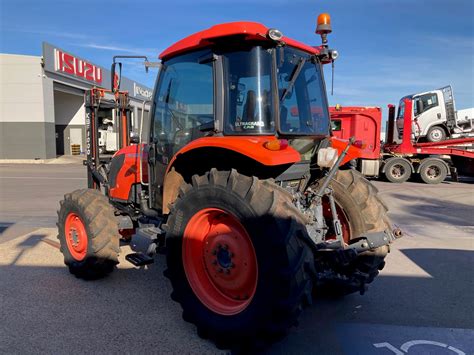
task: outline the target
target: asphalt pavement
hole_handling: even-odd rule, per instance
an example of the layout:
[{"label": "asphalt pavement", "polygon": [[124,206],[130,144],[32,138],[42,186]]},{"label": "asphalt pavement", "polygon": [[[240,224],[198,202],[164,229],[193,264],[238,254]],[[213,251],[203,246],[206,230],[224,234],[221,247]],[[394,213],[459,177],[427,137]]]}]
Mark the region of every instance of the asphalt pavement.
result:
[{"label": "asphalt pavement", "polygon": [[[159,256],[154,264],[147,268],[137,269],[123,259],[130,247],[123,247],[118,270],[106,279],[90,282],[79,280],[70,275],[63,264],[56,237],[56,211],[64,193],[86,186],[85,169],[80,165],[12,165],[2,164],[0,171],[0,353],[78,353],[219,353],[213,344],[198,337],[194,327],[181,319],[180,306],[170,299],[171,286],[162,274],[165,265],[164,256]],[[439,185],[428,185],[412,182],[399,185],[375,181],[383,199],[389,207],[392,220],[405,232],[405,236],[394,243],[385,268],[364,295],[351,295],[342,299],[316,298],[312,307],[304,311],[298,327],[292,329],[288,337],[268,350],[270,354],[305,353],[334,354],[474,354],[474,241],[474,181],[467,179],[464,183],[445,182]]]}]

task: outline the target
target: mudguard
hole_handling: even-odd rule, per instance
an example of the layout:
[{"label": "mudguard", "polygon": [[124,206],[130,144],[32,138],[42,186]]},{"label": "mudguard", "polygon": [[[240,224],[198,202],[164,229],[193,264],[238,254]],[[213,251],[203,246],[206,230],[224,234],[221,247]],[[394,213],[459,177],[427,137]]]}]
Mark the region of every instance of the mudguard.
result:
[{"label": "mudguard", "polygon": [[109,182],[109,198],[121,201],[128,201],[133,185],[141,182],[140,178],[139,169],[140,164],[139,147],[138,145],[131,145],[123,148],[116,152],[111,160],[108,178]]},{"label": "mudguard", "polygon": [[[354,159],[359,159],[364,157],[365,156],[364,151],[362,148],[357,147],[353,145],[352,144],[346,155],[341,163],[341,166],[345,164]],[[344,150],[348,143],[348,140],[338,139],[340,138],[331,137],[330,140],[330,145],[334,148],[338,150],[338,154],[341,155],[342,151]]]}]

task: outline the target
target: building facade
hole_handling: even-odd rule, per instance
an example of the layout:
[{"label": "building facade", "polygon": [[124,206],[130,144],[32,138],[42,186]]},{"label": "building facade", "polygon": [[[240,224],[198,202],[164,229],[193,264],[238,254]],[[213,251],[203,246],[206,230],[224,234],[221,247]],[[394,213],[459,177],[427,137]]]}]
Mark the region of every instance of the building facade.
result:
[{"label": "building facade", "polygon": [[[71,145],[80,145],[83,152],[85,145],[85,119],[84,92],[93,87],[111,88],[111,71],[47,43],[43,43],[43,56],[0,54],[0,159],[48,159],[63,155],[71,154]],[[128,91],[132,108],[132,125],[134,130],[139,131],[142,109],[145,108],[145,115],[149,109],[152,96],[152,89],[127,78],[122,77],[120,90]],[[106,111],[101,113],[105,116],[109,115]],[[113,121],[113,112],[109,112]]]}]

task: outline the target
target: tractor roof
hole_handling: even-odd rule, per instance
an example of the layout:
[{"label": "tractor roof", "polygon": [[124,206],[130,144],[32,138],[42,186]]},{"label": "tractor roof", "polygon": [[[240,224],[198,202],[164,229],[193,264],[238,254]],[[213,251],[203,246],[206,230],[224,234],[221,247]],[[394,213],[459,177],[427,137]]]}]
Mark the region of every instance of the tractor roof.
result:
[{"label": "tractor roof", "polygon": [[[233,22],[216,25],[204,30],[191,35],[177,42],[169,47],[160,54],[159,58],[163,60],[170,58],[182,53],[205,47],[211,46],[216,40],[231,36],[243,35],[245,40],[263,40],[272,41],[266,37],[269,28],[259,23],[253,22]],[[315,54],[319,53],[319,49],[316,47],[312,47],[287,37],[283,37],[282,41],[288,45],[307,52],[311,54]]]}]

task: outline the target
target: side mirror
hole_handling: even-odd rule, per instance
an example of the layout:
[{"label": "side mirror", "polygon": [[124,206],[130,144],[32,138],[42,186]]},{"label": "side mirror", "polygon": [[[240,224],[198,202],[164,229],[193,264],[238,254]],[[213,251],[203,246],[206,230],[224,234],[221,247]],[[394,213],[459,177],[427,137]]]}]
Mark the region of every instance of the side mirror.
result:
[{"label": "side mirror", "polygon": [[418,115],[422,113],[423,109],[423,105],[421,101],[422,100],[416,100],[415,103],[415,115]]},{"label": "side mirror", "polygon": [[[114,62],[111,67],[111,88],[112,92],[118,91],[120,89],[121,75],[122,63],[117,63]],[[118,64],[118,74],[116,74],[116,65]]]}]

